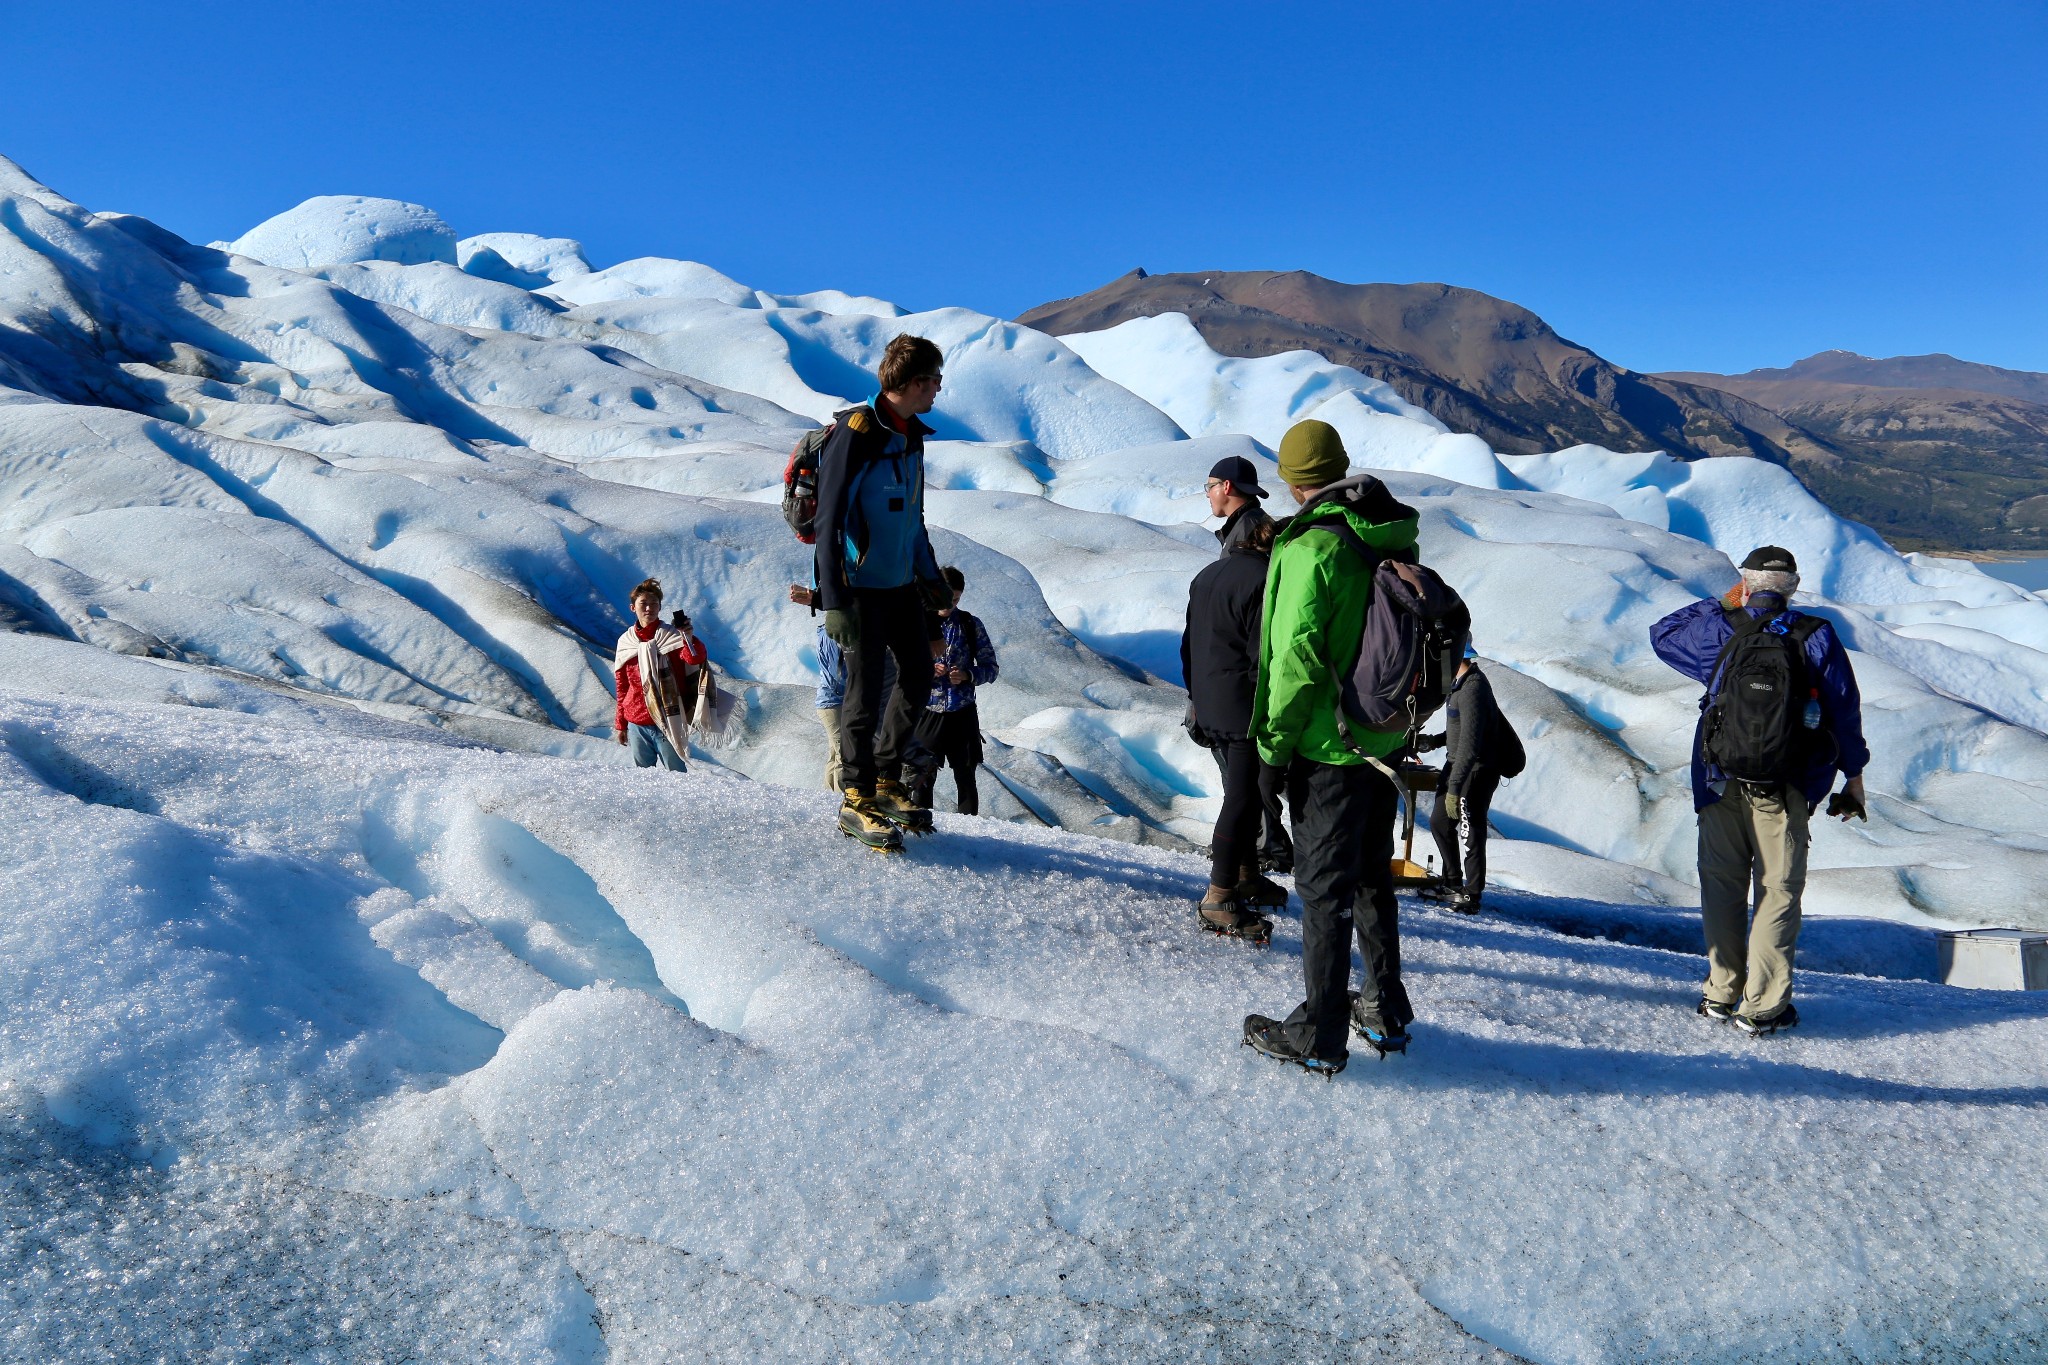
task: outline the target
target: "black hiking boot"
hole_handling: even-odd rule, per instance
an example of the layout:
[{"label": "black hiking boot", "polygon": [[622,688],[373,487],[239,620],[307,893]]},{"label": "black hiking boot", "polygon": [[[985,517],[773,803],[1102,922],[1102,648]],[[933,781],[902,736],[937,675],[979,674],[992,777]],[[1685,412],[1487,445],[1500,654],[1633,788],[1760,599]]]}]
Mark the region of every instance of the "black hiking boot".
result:
[{"label": "black hiking boot", "polygon": [[1381,1018],[1377,1012],[1366,1006],[1360,993],[1350,993],[1350,1026],[1382,1060],[1390,1053],[1404,1054],[1411,1038],[1406,1026],[1393,1024]]},{"label": "black hiking boot", "polygon": [[1696,1012],[1699,1016],[1714,1022],[1725,1023],[1735,1020],[1736,1010],[1734,1006],[1725,1004],[1703,997],[1696,1007]]},{"label": "black hiking boot", "polygon": [[1742,1014],[1736,1014],[1733,1019],[1736,1028],[1751,1037],[1763,1037],[1797,1027],[1800,1019],[1795,1007],[1788,1003],[1784,1008],[1769,1017],[1761,1019]]},{"label": "black hiking boot", "polygon": [[877,810],[873,798],[849,787],[844,793],[844,800],[838,816],[838,824],[842,833],[879,852],[901,852],[904,846],[902,836],[898,829]]},{"label": "black hiking boot", "polygon": [[876,782],[872,804],[880,817],[912,833],[923,835],[933,832],[932,814],[928,807],[918,804],[910,792],[900,781],[884,778]]},{"label": "black hiking boot", "polygon": [[1294,1064],[1313,1074],[1319,1074],[1329,1081],[1346,1068],[1348,1057],[1320,1058],[1303,1052],[1288,1038],[1278,1022],[1265,1016],[1249,1015],[1244,1019],[1242,1043],[1265,1056]]},{"label": "black hiking boot", "polygon": [[1482,907],[1481,894],[1458,890],[1451,893],[1446,899],[1446,903],[1452,911],[1463,914],[1478,914]]},{"label": "black hiking boot", "polygon": [[1240,905],[1257,908],[1283,908],[1288,904],[1289,894],[1287,889],[1261,874],[1254,868],[1240,868],[1239,879],[1231,894],[1231,898]]},{"label": "black hiking boot", "polygon": [[1239,938],[1264,948],[1270,941],[1272,925],[1271,921],[1238,904],[1230,892],[1211,886],[1198,906],[1198,924],[1205,931],[1223,936]]}]

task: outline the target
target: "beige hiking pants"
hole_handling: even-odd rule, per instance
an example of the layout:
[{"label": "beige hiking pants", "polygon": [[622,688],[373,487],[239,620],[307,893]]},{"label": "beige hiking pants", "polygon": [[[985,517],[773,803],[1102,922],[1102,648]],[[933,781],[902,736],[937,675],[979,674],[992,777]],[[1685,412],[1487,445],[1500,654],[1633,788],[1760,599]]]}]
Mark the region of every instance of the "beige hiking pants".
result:
[{"label": "beige hiking pants", "polygon": [[827,790],[842,793],[849,780],[843,750],[843,732],[839,724],[840,708],[828,708],[815,708],[815,713],[827,737],[827,753],[824,770],[824,780]]},{"label": "beige hiking pants", "polygon": [[[1755,1018],[1771,1018],[1790,1002],[1794,951],[1801,921],[1801,897],[1806,877],[1809,837],[1809,807],[1796,790],[1758,792],[1732,781],[1721,799],[1699,812],[1699,871],[1708,967],[1704,996]],[[1755,915],[1750,923],[1752,887]]]}]

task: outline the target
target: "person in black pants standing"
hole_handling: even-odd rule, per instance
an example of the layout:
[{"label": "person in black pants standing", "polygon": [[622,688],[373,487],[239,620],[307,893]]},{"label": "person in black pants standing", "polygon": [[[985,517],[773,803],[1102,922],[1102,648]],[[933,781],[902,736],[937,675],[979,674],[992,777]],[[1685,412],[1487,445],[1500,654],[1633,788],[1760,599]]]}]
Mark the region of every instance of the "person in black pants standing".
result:
[{"label": "person in black pants standing", "polygon": [[1443,735],[1418,737],[1417,750],[1447,749],[1443,779],[1430,816],[1430,828],[1443,863],[1442,887],[1451,908],[1467,914],[1479,911],[1486,875],[1486,845],[1490,805],[1507,763],[1502,735],[1505,723],[1468,635],[1462,660],[1446,705],[1446,730]]},{"label": "person in black pants standing", "polygon": [[916,740],[927,756],[910,782],[913,799],[921,807],[929,808],[939,767],[950,767],[954,776],[959,814],[979,814],[976,771],[984,756],[979,727],[977,688],[994,682],[1000,670],[993,646],[979,620],[958,606],[966,583],[959,568],[947,565],[941,572],[951,594],[951,605],[937,612],[942,622],[944,651],[934,662],[927,707],[917,725]]},{"label": "person in black pants standing", "polygon": [[1273,522],[1262,520],[1193,579],[1180,654],[1190,697],[1190,732],[1214,753],[1223,777],[1223,803],[1212,835],[1210,884],[1197,910],[1200,926],[1212,932],[1264,942],[1270,938],[1271,922],[1258,911],[1286,905],[1288,892],[1258,872],[1256,865],[1262,816],[1261,761],[1250,735],[1267,567],[1274,533]]},{"label": "person in black pants standing", "polygon": [[[878,376],[879,391],[869,403],[839,413],[819,456],[815,568],[818,606],[824,609],[826,634],[846,656],[846,689],[840,716],[848,777],[838,823],[842,831],[875,848],[901,848],[898,826],[923,832],[931,829],[930,811],[917,805],[901,780],[915,722],[924,709],[925,691],[913,681],[927,677],[944,644],[936,610],[951,603],[923,521],[923,440],[933,430],[918,418],[932,408],[942,385],[942,352],[928,339],[901,334],[887,348]],[[901,680],[883,720],[885,658],[892,654]]]}]

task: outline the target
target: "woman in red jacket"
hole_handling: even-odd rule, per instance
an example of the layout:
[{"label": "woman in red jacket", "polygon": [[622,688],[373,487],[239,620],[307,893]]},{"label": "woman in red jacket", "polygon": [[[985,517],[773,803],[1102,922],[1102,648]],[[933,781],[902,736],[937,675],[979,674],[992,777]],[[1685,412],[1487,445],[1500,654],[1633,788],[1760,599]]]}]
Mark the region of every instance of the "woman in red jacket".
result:
[{"label": "woman in red jacket", "polygon": [[629,746],[636,766],[649,767],[658,763],[672,771],[686,771],[689,714],[707,657],[703,644],[689,633],[687,616],[677,612],[679,628],[661,622],[663,589],[652,577],[635,586],[628,600],[636,620],[618,639],[614,659],[617,703],[614,730],[618,743]]}]

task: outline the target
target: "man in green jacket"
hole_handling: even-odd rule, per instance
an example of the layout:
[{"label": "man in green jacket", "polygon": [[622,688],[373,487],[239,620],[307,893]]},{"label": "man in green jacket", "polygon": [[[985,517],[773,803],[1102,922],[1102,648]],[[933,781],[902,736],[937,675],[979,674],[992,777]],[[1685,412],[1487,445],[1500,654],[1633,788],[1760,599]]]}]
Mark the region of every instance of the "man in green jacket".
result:
[{"label": "man in green jacket", "polygon": [[[1278,533],[1268,577],[1251,734],[1264,761],[1287,771],[1288,808],[1295,814],[1296,890],[1302,900],[1305,1001],[1284,1020],[1247,1016],[1244,1040],[1263,1053],[1331,1074],[1347,1063],[1347,1021],[1381,1054],[1404,1049],[1413,1015],[1401,978],[1396,905],[1390,865],[1398,795],[1392,783],[1366,760],[1398,751],[1406,737],[1339,725],[1338,679],[1358,662],[1374,567],[1329,529],[1343,522],[1379,556],[1413,561],[1418,517],[1371,475],[1348,476],[1349,460],[1337,431],[1326,423],[1308,419],[1288,430],[1279,449],[1280,476],[1302,508]],[[1353,933],[1363,958],[1363,989],[1346,1014]]]}]

